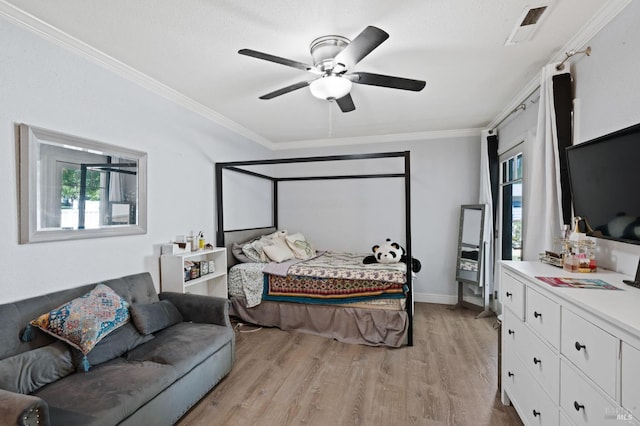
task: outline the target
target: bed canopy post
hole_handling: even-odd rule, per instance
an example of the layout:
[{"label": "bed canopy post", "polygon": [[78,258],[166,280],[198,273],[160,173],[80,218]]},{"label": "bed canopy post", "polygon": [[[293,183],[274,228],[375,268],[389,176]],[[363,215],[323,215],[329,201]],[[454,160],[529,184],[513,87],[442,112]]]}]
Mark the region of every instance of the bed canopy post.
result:
[{"label": "bed canopy post", "polygon": [[411,223],[411,199],[410,176],[410,151],[404,151],[404,176],[405,198],[405,230],[406,234],[405,239],[407,262],[406,269],[407,269],[406,278],[408,289],[406,310],[409,318],[408,325],[408,346],[413,346],[413,288],[412,265]]},{"label": "bed canopy post", "polygon": [[223,165],[217,162],[215,165],[216,205],[217,230],[216,235],[216,245],[219,247],[224,247],[225,244],[223,220],[223,190],[222,177]]},{"label": "bed canopy post", "polygon": [[273,204],[272,209],[272,217],[273,227],[278,228],[278,187],[279,181],[280,180],[276,179],[272,181],[273,187],[273,195],[272,199]]}]

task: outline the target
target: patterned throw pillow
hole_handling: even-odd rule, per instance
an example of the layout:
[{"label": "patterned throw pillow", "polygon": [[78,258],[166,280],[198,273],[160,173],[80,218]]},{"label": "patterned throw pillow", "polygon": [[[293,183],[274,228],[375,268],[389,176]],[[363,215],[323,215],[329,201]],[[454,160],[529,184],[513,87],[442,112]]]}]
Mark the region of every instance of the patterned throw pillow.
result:
[{"label": "patterned throw pillow", "polygon": [[92,291],[32,320],[30,324],[64,341],[81,351],[86,361],[86,354],[103,338],[129,321],[128,303],[109,287],[103,284],[98,284]]},{"label": "patterned throw pillow", "polygon": [[296,259],[306,260],[311,258],[315,255],[315,251],[312,246],[301,233],[296,233],[286,237],[286,241],[289,247],[292,251]]}]

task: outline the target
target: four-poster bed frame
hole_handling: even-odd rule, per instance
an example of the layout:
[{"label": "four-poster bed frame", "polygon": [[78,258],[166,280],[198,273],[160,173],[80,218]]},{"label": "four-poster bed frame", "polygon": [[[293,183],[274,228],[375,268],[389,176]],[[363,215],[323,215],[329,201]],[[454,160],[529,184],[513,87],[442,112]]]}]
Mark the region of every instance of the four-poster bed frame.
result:
[{"label": "four-poster bed frame", "polygon": [[[268,180],[272,183],[272,224],[264,228],[278,228],[278,186],[279,182],[294,181],[319,180],[388,178],[403,179],[404,185],[405,211],[405,247],[407,259],[412,259],[411,227],[410,155],[409,150],[402,152],[397,152],[362,154],[306,157],[247,161],[225,162],[215,164],[216,193],[216,211],[217,217],[216,244],[221,247],[225,246],[225,232],[236,232],[249,230],[243,229],[226,230],[224,226],[223,183],[223,171],[226,170]],[[400,158],[404,160],[402,173],[347,174],[341,175],[319,176],[279,177],[271,176],[245,169],[242,167],[276,165],[302,163],[315,163],[331,161],[345,161],[383,159],[386,158]],[[407,262],[406,283],[408,289],[405,308],[408,316],[408,335],[407,342],[408,346],[413,346],[413,283],[411,267],[411,262]]]}]

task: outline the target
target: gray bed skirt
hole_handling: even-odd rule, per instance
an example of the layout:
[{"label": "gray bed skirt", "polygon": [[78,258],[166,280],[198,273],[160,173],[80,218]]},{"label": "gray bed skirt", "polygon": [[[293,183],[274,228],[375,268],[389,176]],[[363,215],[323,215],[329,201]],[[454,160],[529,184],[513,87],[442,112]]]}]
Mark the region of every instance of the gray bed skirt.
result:
[{"label": "gray bed skirt", "polygon": [[257,306],[247,309],[244,298],[232,297],[230,314],[247,323],[263,326],[279,328],[283,330],[304,332],[334,339],[341,342],[374,346],[400,347],[407,343],[408,325],[408,315],[406,311],[396,310],[371,309],[355,308],[340,306],[321,305],[268,301],[263,301]]}]

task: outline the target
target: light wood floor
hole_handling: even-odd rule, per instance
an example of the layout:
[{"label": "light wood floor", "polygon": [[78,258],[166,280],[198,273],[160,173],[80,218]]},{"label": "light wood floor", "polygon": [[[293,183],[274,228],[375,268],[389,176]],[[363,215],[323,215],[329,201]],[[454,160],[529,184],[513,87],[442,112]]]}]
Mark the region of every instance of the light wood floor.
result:
[{"label": "light wood floor", "polygon": [[[266,328],[252,333],[237,332],[236,362],[230,374],[181,419],[178,425],[278,425],[470,425],[477,426],[522,425],[513,407],[505,407],[500,403],[497,385],[497,330],[493,328],[495,317],[475,319],[475,312],[467,310],[450,310],[448,306],[429,304],[417,304],[414,319],[414,346],[395,349],[347,344],[307,334]],[[239,330],[251,330],[253,327],[241,326]]]}]

